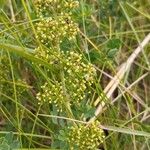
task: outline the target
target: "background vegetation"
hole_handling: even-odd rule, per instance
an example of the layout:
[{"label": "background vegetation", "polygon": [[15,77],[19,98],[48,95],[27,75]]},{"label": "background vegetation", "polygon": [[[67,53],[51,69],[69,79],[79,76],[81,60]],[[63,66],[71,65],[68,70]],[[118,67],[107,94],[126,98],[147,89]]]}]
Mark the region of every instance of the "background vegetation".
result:
[{"label": "background vegetation", "polygon": [[[37,93],[41,92],[43,84],[52,80],[57,79],[63,80],[66,76],[60,75],[60,69],[61,65],[57,62],[51,65],[45,58],[39,57],[36,50],[39,45],[44,49],[51,50],[43,44],[36,36],[38,34],[37,29],[37,24],[40,19],[37,15],[35,1],[29,0],[0,0],[0,150],[14,149],[23,148],[30,149],[34,148],[38,149],[69,149],[65,140],[68,136],[66,133],[68,132],[67,127],[76,124],[87,125],[96,114],[99,122],[99,130],[103,129],[105,137],[97,149],[114,150],[146,150],[150,149],[150,76],[150,47],[147,41],[142,52],[138,54],[131,64],[127,64],[127,71],[125,68],[118,74],[119,70],[143,40],[150,33],[150,4],[149,0],[84,0],[79,0],[79,7],[73,10],[73,20],[78,24],[79,30],[77,34],[73,40],[64,39],[59,48],[64,51],[64,58],[58,61],[60,62],[68,59],[67,51],[73,51],[83,56],[83,61],[87,64],[93,64],[97,74],[92,83],[84,92],[84,99],[76,105],[76,99],[72,100],[73,105],[69,111],[67,101],[63,106],[63,111],[58,111],[55,104],[44,103],[39,105],[37,97]],[[75,77],[73,76],[71,82],[66,87],[71,91]],[[116,81],[109,84],[114,78],[117,73],[119,81],[118,85]],[[82,78],[83,75],[81,71],[78,78]],[[79,81],[77,87],[82,86]],[[56,48],[53,44],[52,51]],[[89,135],[89,139],[92,139],[92,135]],[[52,14],[57,16],[56,11]],[[83,93],[77,93],[78,96]],[[88,139],[80,139],[84,141]],[[70,61],[74,62],[72,58]]]}]

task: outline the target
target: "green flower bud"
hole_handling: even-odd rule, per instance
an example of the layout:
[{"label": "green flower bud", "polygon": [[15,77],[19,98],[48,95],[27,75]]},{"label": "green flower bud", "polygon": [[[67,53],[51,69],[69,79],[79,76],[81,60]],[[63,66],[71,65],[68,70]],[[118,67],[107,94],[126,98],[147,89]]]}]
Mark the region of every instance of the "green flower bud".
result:
[{"label": "green flower bud", "polygon": [[80,150],[86,150],[84,149],[91,150],[96,150],[101,143],[103,143],[104,137],[105,139],[104,133],[102,129],[100,129],[99,124],[101,124],[97,121],[95,122],[93,122],[93,123],[86,126],[85,125],[75,126],[70,127],[69,129],[67,141],[70,146],[70,149],[75,149],[75,147],[79,149]]}]

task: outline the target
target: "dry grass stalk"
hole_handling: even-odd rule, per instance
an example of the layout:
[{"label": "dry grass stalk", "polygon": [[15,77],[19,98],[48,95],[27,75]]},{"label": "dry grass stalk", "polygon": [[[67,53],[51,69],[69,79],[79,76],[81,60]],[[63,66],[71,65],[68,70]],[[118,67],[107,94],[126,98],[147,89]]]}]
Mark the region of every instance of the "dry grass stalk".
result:
[{"label": "dry grass stalk", "polygon": [[[109,99],[112,95],[115,90],[118,86],[120,82],[123,78],[125,74],[130,67],[134,61],[135,59],[147,44],[149,43],[150,39],[150,32],[144,39],[141,43],[133,52],[129,57],[126,62],[124,62],[121,66],[119,70],[112,80],[109,83],[104,90],[104,94],[105,93],[107,98]],[[89,120],[89,123],[95,120],[98,115],[102,112],[105,105],[105,101],[102,101],[98,106],[93,117]],[[99,101],[101,100],[97,100],[95,101]],[[100,99],[99,97],[98,99]]]}]

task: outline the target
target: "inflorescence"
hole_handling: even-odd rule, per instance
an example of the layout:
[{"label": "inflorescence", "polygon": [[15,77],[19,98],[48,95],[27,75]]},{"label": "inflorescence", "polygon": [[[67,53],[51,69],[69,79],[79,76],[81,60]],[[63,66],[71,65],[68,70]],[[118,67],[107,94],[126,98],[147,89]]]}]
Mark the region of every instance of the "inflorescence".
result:
[{"label": "inflorescence", "polygon": [[105,137],[104,134],[103,130],[99,127],[99,123],[100,124],[97,120],[96,122],[93,122],[93,123],[86,126],[85,125],[75,126],[69,127],[69,129],[67,141],[70,147],[70,150],[78,149],[79,150],[96,150],[101,143],[103,143],[104,137]]},{"label": "inflorescence", "polygon": [[79,6],[79,2],[76,0],[35,0],[36,11],[39,18],[47,17],[52,16],[54,16],[56,14],[66,13],[70,15],[72,15],[74,9],[78,7]]},{"label": "inflorescence", "polygon": [[65,15],[62,13],[61,15],[56,17],[55,19],[51,17],[44,19],[37,23],[37,37],[40,41],[43,44],[47,46],[52,45],[60,44],[64,38],[68,38],[69,40],[73,40],[77,34],[78,30],[78,28],[77,24],[72,21],[70,16],[66,15]]},{"label": "inflorescence", "polygon": [[78,26],[73,20],[73,16],[72,16],[74,9],[79,6],[79,2],[74,0],[61,0],[63,1],[57,0],[36,0],[35,3],[36,8],[39,19],[39,21],[36,25],[37,29],[37,38],[48,48],[42,48],[40,47],[36,48],[36,52],[35,56],[44,60],[48,62],[50,65],[55,67],[55,69],[57,65],[64,74],[63,79],[59,79],[50,83],[45,83],[41,88],[41,92],[37,93],[37,97],[39,104],[43,104],[44,102],[48,102],[55,105],[58,111],[62,111],[64,102],[66,102],[70,105],[74,104],[79,105],[82,100],[85,99],[85,93],[89,87],[93,84],[96,73],[95,69],[91,63],[84,61],[83,56],[78,53],[73,51],[69,51],[65,52],[60,49],[60,44],[64,38],[68,38],[70,40],[75,39],[76,35],[78,31]]},{"label": "inflorescence", "polygon": [[45,83],[41,88],[42,91],[37,94],[37,98],[40,104],[44,102],[48,102],[56,105],[59,111],[62,111],[62,105],[66,100],[70,105],[74,104],[79,105],[81,101],[85,98],[85,93],[89,87],[93,84],[96,73],[96,71],[92,64],[84,60],[82,55],[74,51],[69,51],[65,52],[60,48],[60,44],[64,38],[68,38],[70,40],[75,39],[76,35],[78,31],[78,27],[76,23],[74,23],[73,19],[72,14],[75,8],[79,7],[79,2],[74,0],[35,0],[35,4],[38,16],[40,18],[37,24],[37,37],[47,48],[42,48],[40,47],[36,48],[36,52],[35,56],[44,60],[48,62],[51,66],[55,66],[58,64],[61,72],[63,72],[63,80],[61,79],[52,82],[51,84]]},{"label": "inflorescence", "polygon": [[47,46],[59,44],[63,41],[64,38],[71,40],[75,39],[75,37],[77,34],[78,30],[78,26],[73,20],[72,14],[73,10],[79,6],[79,2],[78,1],[70,0],[65,1],[63,0],[36,0],[35,3],[36,8],[38,16],[39,16],[40,20],[36,25],[37,27],[37,39],[43,44]]},{"label": "inflorescence", "polygon": [[[65,98],[66,100],[68,95],[69,99],[68,102],[71,104],[69,105],[74,104],[79,105],[82,99],[83,100],[85,97],[85,92],[89,86],[90,87],[93,83],[94,82],[94,78],[96,75],[96,71],[92,64],[88,63],[85,63],[83,60],[82,55],[72,51],[67,51],[65,54],[63,51],[56,57],[56,56],[51,54],[48,58],[49,58],[48,62],[53,65],[53,64],[57,62],[63,68],[61,68],[64,72],[65,76],[64,77],[64,81],[57,81],[51,85],[47,83],[46,82],[44,86],[42,86],[42,93],[38,93],[37,96],[38,101],[39,99],[39,103],[47,102],[52,103],[53,103],[58,107],[58,111],[62,111],[62,107],[63,107],[62,103]],[[59,60],[58,58],[59,56]]]},{"label": "inflorescence", "polygon": [[[47,102],[51,104],[57,108],[57,111],[62,112],[66,107],[66,103],[71,109],[75,106],[80,106],[82,100],[84,100],[86,94],[90,94],[89,89],[92,85],[94,81],[96,75],[96,71],[93,65],[89,62],[85,61],[82,55],[75,51],[63,51],[60,46],[64,39],[73,40],[76,36],[79,30],[77,24],[73,20],[73,10],[79,6],[79,2],[75,0],[36,0],[35,3],[37,14],[40,20],[36,23],[37,35],[37,39],[46,47],[37,47],[35,51],[35,56],[42,59],[47,62],[56,69],[59,65],[59,68],[57,74],[53,73],[53,80],[48,81],[41,87],[41,91],[36,95],[39,105]],[[103,130],[98,127],[99,123],[98,122],[94,122],[86,126],[84,125],[70,127],[67,133],[67,142],[72,150],[76,149],[83,150],[95,150],[103,141],[104,137]]]}]

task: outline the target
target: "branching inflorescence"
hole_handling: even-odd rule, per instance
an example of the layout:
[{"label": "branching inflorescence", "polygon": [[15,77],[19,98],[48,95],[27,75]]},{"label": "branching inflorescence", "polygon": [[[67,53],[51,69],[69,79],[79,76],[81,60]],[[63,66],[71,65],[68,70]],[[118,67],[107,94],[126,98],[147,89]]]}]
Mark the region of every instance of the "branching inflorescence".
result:
[{"label": "branching inflorescence", "polygon": [[72,14],[75,8],[79,7],[79,2],[71,0],[64,1],[56,0],[44,0],[46,1],[37,0],[35,3],[36,8],[39,19],[39,21],[36,25],[37,29],[37,37],[41,43],[45,45],[48,48],[39,48],[41,47],[36,48],[36,56],[45,60],[51,65],[59,64],[60,72],[63,72],[63,80],[59,78],[54,81],[50,84],[46,82],[41,88],[42,92],[38,93],[37,98],[40,104],[44,102],[48,102],[54,104],[57,108],[58,111],[62,111],[64,102],[67,101],[70,105],[75,104],[79,105],[81,101],[85,98],[85,92],[87,88],[91,86],[94,81],[94,78],[96,74],[96,71],[92,64],[84,60],[82,55],[74,51],[70,51],[64,52],[60,47],[60,43],[63,42],[63,39],[66,38],[70,40],[73,40],[77,34],[78,30],[78,26],[73,20]]},{"label": "branching inflorescence", "polygon": [[[37,97],[40,103],[43,102],[47,101],[50,103],[54,103],[58,107],[58,111],[62,111],[63,104],[62,106],[63,99],[66,99],[66,92],[68,96],[70,104],[75,104],[79,106],[80,102],[85,98],[85,92],[87,89],[87,88],[91,86],[94,81],[94,77],[96,76],[96,71],[92,64],[88,63],[89,64],[84,63],[82,56],[82,55],[79,54],[72,51],[67,51],[65,54],[63,51],[57,56],[58,58],[56,59],[55,55],[50,55],[51,58],[49,63],[52,64],[54,64],[56,60],[58,64],[59,62],[59,65],[64,72],[64,82],[60,82],[56,81],[51,85],[47,83],[43,86],[42,87],[43,92],[37,94]],[[63,85],[65,82],[65,87]],[[64,61],[59,61],[62,60]]]},{"label": "branching inflorescence", "polygon": [[37,24],[37,37],[41,42],[43,44],[49,46],[54,46],[61,43],[62,42],[64,38],[66,38],[70,40],[75,39],[75,35],[76,36],[78,31],[78,27],[76,23],[73,21],[72,16],[73,9],[79,6],[79,2],[78,1],[70,0],[67,1],[63,0],[47,0],[41,1],[43,0],[38,0],[34,3],[36,4],[37,11],[38,17],[39,15],[40,20]]},{"label": "branching inflorescence", "polygon": [[[81,101],[86,99],[85,94],[86,93],[90,94],[89,89],[93,83],[96,75],[96,71],[92,64],[86,61],[82,55],[73,50],[65,51],[61,48],[60,44],[66,39],[70,41],[75,39],[78,32],[78,25],[74,22],[73,18],[73,14],[74,10],[79,6],[79,2],[74,0],[36,0],[35,4],[39,20],[36,24],[37,34],[37,38],[45,47],[37,47],[35,52],[36,52],[35,56],[42,59],[46,61],[53,66],[59,66],[58,72],[53,74],[53,78],[50,82],[46,82],[42,87],[41,85],[41,91],[37,95],[38,103],[43,105],[46,101],[56,107],[58,112],[65,111],[66,107],[66,103],[71,108],[80,106]],[[80,150],[86,148],[91,149],[97,147],[99,142],[102,143],[102,130],[97,127],[95,123],[88,126],[81,126],[77,128],[73,126],[70,130],[70,134],[68,136],[68,140],[69,144],[77,144]],[[88,136],[93,136],[90,140]],[[85,140],[87,138],[88,142],[87,144]]]},{"label": "branching inflorescence", "polygon": [[67,141],[69,144],[70,150],[74,150],[76,149],[83,150],[87,149],[88,150],[97,150],[98,146],[103,142],[105,135],[104,137],[103,129],[102,131],[99,127],[99,122],[97,121],[87,126],[83,125],[77,126],[73,126],[69,128],[68,136]]}]

